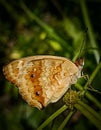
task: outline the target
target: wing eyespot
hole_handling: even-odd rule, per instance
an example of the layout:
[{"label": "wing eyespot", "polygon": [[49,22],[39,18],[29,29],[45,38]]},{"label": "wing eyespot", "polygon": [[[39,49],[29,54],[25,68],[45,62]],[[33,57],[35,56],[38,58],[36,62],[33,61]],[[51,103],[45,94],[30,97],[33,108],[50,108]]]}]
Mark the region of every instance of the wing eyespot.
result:
[{"label": "wing eyespot", "polygon": [[40,96],[40,92],[38,91],[35,92],[36,96]]},{"label": "wing eyespot", "polygon": [[31,78],[35,78],[35,74],[31,74],[30,76]]}]

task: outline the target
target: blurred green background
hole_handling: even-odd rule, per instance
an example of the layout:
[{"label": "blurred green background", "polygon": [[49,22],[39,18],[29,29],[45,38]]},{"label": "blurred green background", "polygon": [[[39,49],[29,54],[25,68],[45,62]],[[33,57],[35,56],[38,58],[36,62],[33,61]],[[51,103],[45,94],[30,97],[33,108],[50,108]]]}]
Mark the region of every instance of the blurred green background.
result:
[{"label": "blurred green background", "polygon": [[[84,33],[85,29],[88,28],[88,30],[85,42],[86,46],[86,50],[84,54],[85,60],[84,73],[90,76],[96,67],[100,60],[101,50],[101,0],[56,0],[16,0],[18,1],[10,0],[0,0],[0,89],[1,87],[0,94],[0,130],[36,130],[38,126],[63,105],[64,104],[60,101],[54,104],[51,104],[41,111],[37,110],[36,108],[32,108],[25,103],[22,99],[18,92],[18,89],[13,85],[6,81],[2,73],[2,66],[12,60],[27,56],[36,55],[53,55],[66,57],[72,60],[78,55],[78,52],[82,43],[85,38]],[[92,129],[96,130],[97,128],[84,116],[79,112],[79,114],[75,116],[68,122],[64,129],[65,130],[85,130]],[[66,111],[61,114],[50,123],[48,125],[45,129],[52,130],[56,130],[66,117]],[[101,68],[98,74],[97,74],[92,83],[93,88],[99,91],[101,90]],[[101,95],[94,92],[91,93],[96,97],[99,102],[101,102]],[[101,115],[101,109],[99,110],[94,104],[90,104],[88,100],[88,104],[97,110]]]}]

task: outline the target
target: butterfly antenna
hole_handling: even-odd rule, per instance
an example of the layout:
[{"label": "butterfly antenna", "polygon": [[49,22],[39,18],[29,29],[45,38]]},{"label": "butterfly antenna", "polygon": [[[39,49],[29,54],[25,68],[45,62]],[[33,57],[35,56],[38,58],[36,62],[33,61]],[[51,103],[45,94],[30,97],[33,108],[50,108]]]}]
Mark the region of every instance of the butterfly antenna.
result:
[{"label": "butterfly antenna", "polygon": [[78,59],[80,57],[84,57],[84,55],[85,55],[87,51],[86,46],[87,34],[88,28],[86,28],[84,32],[84,37],[81,45],[80,48],[78,55]]},{"label": "butterfly antenna", "polygon": [[84,32],[83,39],[82,44],[81,42],[80,48],[76,56],[75,56],[73,60],[74,62],[78,59],[82,58],[83,56],[83,59],[86,53],[87,48],[86,50],[86,44],[87,34],[88,28],[86,28]]}]

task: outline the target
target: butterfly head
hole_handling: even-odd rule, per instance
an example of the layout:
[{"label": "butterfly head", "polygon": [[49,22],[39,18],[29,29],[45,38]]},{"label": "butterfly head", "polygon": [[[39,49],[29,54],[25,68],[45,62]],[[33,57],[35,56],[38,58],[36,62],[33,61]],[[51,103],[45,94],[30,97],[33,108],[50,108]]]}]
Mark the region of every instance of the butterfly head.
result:
[{"label": "butterfly head", "polygon": [[75,62],[75,64],[77,67],[82,69],[84,65],[84,58],[78,58]]},{"label": "butterfly head", "polygon": [[78,67],[78,71],[79,69],[77,76],[80,78],[82,74],[82,70],[84,65],[84,58],[79,58],[75,61],[75,65]]}]

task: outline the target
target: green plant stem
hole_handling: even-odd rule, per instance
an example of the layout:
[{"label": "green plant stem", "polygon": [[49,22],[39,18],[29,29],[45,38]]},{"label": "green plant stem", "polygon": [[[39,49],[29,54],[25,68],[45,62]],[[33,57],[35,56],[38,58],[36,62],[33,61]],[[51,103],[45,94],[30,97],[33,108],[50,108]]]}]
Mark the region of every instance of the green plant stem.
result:
[{"label": "green plant stem", "polygon": [[[95,38],[94,31],[93,33],[92,25],[90,21],[89,15],[86,7],[85,0],[80,0],[81,9],[85,23],[86,27],[88,27],[88,33],[90,41],[90,43],[92,46],[92,48],[97,48],[97,44]],[[94,50],[94,55],[97,63],[99,63],[100,56],[97,50]]]},{"label": "green plant stem", "polygon": [[99,114],[89,105],[88,105],[82,101],[78,101],[79,104],[81,105],[93,115],[97,120],[101,122],[101,118]]},{"label": "green plant stem", "polygon": [[82,101],[78,101],[78,103],[74,105],[77,110],[78,108],[79,112],[80,110],[82,114],[83,112],[83,116],[84,114],[95,126],[99,129],[101,129],[101,119],[99,114],[95,111],[93,110],[95,109],[93,109],[89,106],[83,102]]},{"label": "green plant stem", "polygon": [[45,23],[40,19],[33,13],[28,9],[26,5],[22,2],[21,5],[21,7],[31,20],[35,20],[38,25],[39,23],[39,26],[43,28],[48,34],[49,36],[59,42],[64,48],[65,50],[67,47],[67,50],[71,50],[72,49],[71,46],[67,46],[67,42],[58,35],[54,30],[54,29]]},{"label": "green plant stem", "polygon": [[101,62],[100,62],[95,69],[88,80],[84,87],[86,90],[88,86],[88,84],[89,86],[99,71],[101,67]]},{"label": "green plant stem", "polygon": [[84,90],[87,90],[87,88],[91,83],[99,71],[101,67],[101,62],[100,62],[95,69],[91,75],[89,79],[85,85],[84,88],[79,84],[78,83],[76,84],[75,85],[76,88],[81,91],[84,91],[85,96],[91,101],[95,104],[97,104],[95,105],[99,107],[100,110],[101,108],[101,103],[91,94],[90,93],[90,92]]},{"label": "green plant stem", "polygon": [[63,129],[71,117],[74,113],[76,111],[71,111],[67,116],[60,126],[59,126],[58,130],[63,130]]},{"label": "green plant stem", "polygon": [[[90,92],[86,91],[85,96],[91,101],[95,104],[96,104],[96,105],[100,110],[101,108],[101,104]],[[83,91],[83,87],[79,84],[77,84],[79,83],[75,84],[76,88],[81,91]]]},{"label": "green plant stem", "polygon": [[38,130],[42,130],[46,125],[47,127],[47,123],[48,124],[55,118],[64,111],[68,108],[65,104],[64,106],[63,106],[53,114],[44,122],[36,129]]}]

